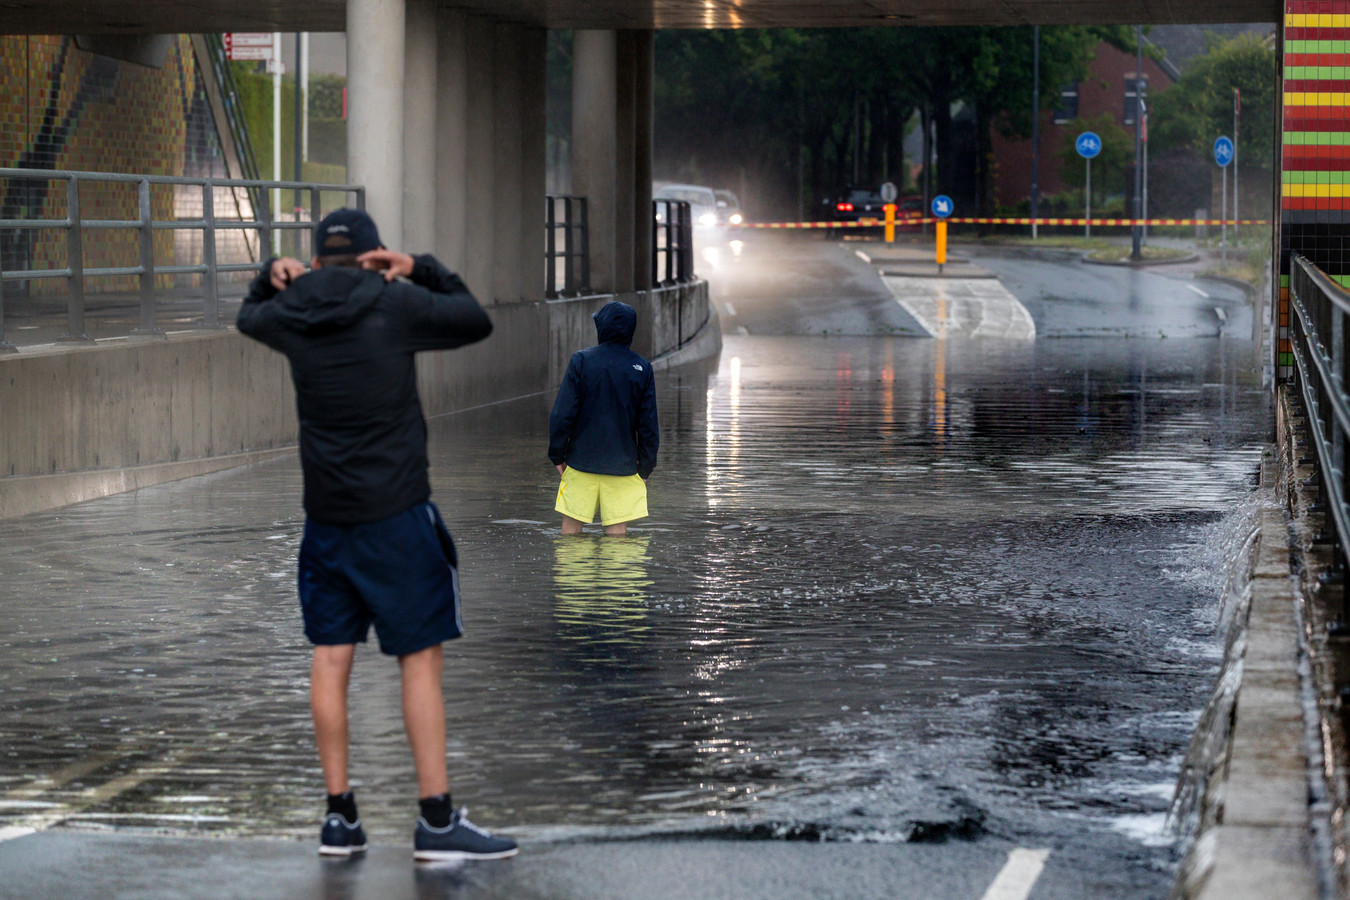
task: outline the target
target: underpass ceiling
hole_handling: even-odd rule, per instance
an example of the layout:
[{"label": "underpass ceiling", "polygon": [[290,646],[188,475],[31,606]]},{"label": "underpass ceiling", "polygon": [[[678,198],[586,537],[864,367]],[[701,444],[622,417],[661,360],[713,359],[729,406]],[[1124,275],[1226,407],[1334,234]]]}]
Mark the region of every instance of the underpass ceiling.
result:
[{"label": "underpass ceiling", "polygon": [[[1073,24],[1192,24],[1278,21],[1282,6],[1280,0],[944,0],[452,0],[439,5],[552,28],[695,28]],[[11,0],[0,0],[0,34],[131,34],[240,31],[344,31],[346,0]]]}]

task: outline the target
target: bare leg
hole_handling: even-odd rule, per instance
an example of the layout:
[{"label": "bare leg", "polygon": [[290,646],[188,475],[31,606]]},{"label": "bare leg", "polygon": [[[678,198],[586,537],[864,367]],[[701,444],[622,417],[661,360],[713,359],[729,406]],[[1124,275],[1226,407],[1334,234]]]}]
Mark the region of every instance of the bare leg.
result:
[{"label": "bare leg", "polygon": [[402,700],[404,721],[418,779],[419,798],[448,793],[446,766],[446,729],[442,685],[443,658],[441,644],[399,657],[402,679]]},{"label": "bare leg", "polygon": [[327,792],[332,795],[349,791],[348,766],[349,734],[347,708],[347,695],[355,648],[354,644],[341,645],[322,645],[314,647],[311,674],[311,708],[317,744]]},{"label": "bare leg", "polygon": [[578,534],[582,532],[583,528],[583,523],[567,515],[563,515],[562,528],[561,530],[562,534]]},{"label": "bare leg", "polygon": [[605,534],[608,536],[626,536],[627,530],[627,523],[623,522],[605,526]]}]

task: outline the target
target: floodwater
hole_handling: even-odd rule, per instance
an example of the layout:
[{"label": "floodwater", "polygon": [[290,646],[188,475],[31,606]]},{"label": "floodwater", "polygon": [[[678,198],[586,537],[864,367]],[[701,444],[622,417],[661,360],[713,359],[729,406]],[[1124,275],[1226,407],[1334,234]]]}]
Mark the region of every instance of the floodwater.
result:
[{"label": "floodwater", "polygon": [[[661,376],[661,462],[650,483],[651,516],[622,539],[557,535],[556,474],[545,458],[547,396],[442,418],[431,423],[434,497],[459,543],[466,637],[447,646],[446,686],[452,791],[478,821],[531,841],[622,840],[665,834],[771,840],[1004,842],[1047,849],[1089,871],[1094,897],[1165,896],[1179,848],[1163,821],[1188,738],[1211,688],[1220,650],[1215,633],[1226,566],[1251,527],[1255,481],[1270,416],[1247,343],[1223,340],[950,341],[879,337],[729,336],[719,361]],[[308,656],[294,596],[294,559],[301,533],[299,464],[289,458],[2,523],[0,549],[0,827],[49,814],[67,824],[314,837],[323,793],[307,715]],[[353,777],[371,837],[406,841],[415,789],[399,719],[396,666],[371,644],[359,653],[353,689]]]}]

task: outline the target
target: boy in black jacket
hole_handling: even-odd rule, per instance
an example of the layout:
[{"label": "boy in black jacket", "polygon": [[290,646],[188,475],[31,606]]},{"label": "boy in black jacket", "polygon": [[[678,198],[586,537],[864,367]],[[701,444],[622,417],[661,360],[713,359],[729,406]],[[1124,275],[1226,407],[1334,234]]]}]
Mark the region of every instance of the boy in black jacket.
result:
[{"label": "boy in black jacket", "polygon": [[551,414],[548,456],[562,476],[555,509],[563,515],[562,534],[576,534],[599,513],[606,535],[621,536],[627,533],[627,522],[648,516],[645,482],[655,467],[659,442],[654,376],[650,363],[629,348],[636,328],[636,311],[624,302],[611,301],[594,315],[599,344],[576,353],[571,358]]},{"label": "boy in black jacket", "polygon": [[417,773],[421,810],[414,832],[414,859],[502,858],[516,854],[516,843],[488,834],[452,808],[447,786],[445,712],[442,690],[442,643],[461,634],[456,551],[430,493],[425,424],[416,387],[415,352],[458,347],[486,338],[493,328],[487,315],[459,278],[429,255],[414,256],[382,248],[374,222],[361,210],[340,210],[326,216],[316,229],[313,272],[292,258],[270,259],[253,283],[237,317],[239,331],[287,355],[296,392],[306,520],[300,552],[298,586],[306,634],[313,644],[311,707],[328,800],[319,853],[346,857],[368,846],[349,784],[347,695],[355,649],[374,624],[382,652],[398,657],[402,678],[404,722]]}]

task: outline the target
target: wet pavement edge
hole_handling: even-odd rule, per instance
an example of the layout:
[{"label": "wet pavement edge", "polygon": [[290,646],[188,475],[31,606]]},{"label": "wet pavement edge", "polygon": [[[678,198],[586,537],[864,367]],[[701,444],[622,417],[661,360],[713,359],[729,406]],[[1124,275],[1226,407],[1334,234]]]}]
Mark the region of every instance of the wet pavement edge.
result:
[{"label": "wet pavement edge", "polygon": [[1325,598],[1312,597],[1291,571],[1291,551],[1300,556],[1291,535],[1311,535],[1308,505],[1297,495],[1300,481],[1287,391],[1280,389],[1276,447],[1267,450],[1262,465],[1262,490],[1274,500],[1262,510],[1251,558],[1250,599],[1240,639],[1229,641],[1228,653],[1241,655],[1241,672],[1226,750],[1211,772],[1204,794],[1201,829],[1180,869],[1172,897],[1190,900],[1260,900],[1277,896],[1289,900],[1335,896],[1335,823],[1344,821],[1345,805],[1328,796],[1321,737],[1329,732],[1314,673],[1319,667],[1317,642],[1308,640],[1316,632],[1314,607],[1325,605]]}]

